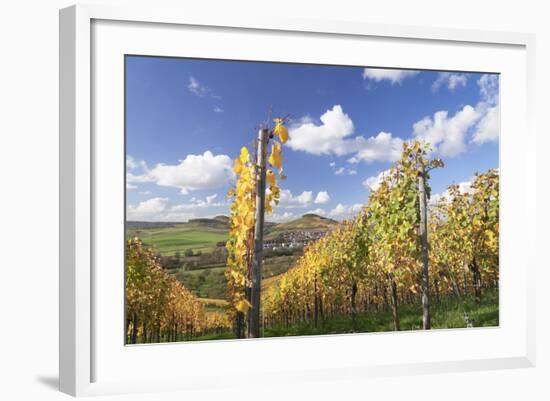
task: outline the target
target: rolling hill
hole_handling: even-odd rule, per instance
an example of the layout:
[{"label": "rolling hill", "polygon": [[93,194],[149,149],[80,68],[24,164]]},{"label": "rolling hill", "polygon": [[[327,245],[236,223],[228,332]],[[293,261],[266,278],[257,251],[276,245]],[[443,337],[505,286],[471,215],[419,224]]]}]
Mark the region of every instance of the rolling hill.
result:
[{"label": "rolling hill", "polygon": [[[221,215],[213,218],[205,218],[191,219],[187,222],[127,222],[127,237],[140,237],[146,245],[155,247],[164,256],[172,256],[177,252],[183,253],[190,248],[194,251],[209,252],[227,240],[229,227],[229,217]],[[339,226],[337,221],[314,214],[306,214],[297,219],[283,223],[266,222],[265,235],[266,240],[277,238],[280,234],[299,231],[327,231]]]},{"label": "rolling hill", "polygon": [[273,226],[266,228],[266,239],[273,239],[284,233],[296,231],[329,231],[335,228],[339,225],[338,221],[327,218],[314,214],[304,214],[302,217],[288,222],[273,225]]}]

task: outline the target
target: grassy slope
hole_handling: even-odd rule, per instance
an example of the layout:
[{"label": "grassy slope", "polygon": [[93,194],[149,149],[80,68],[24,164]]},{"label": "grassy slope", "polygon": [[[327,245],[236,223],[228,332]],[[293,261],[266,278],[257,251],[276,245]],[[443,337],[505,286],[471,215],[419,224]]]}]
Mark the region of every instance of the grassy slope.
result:
[{"label": "grassy slope", "polygon": [[128,237],[138,236],[142,239],[145,245],[155,247],[163,256],[172,256],[178,251],[183,255],[186,249],[192,249],[193,251],[210,252],[216,247],[216,243],[222,241],[226,241],[228,237],[227,229],[222,226],[213,226],[211,227],[199,224],[187,223],[179,223],[172,227],[155,228],[138,230],[134,229],[128,229]]},{"label": "grassy slope", "polygon": [[311,214],[306,214],[300,218],[284,223],[279,224],[269,227],[266,231],[266,239],[273,239],[285,232],[300,230],[311,230],[309,231],[332,229],[336,227],[339,223],[334,220]]},{"label": "grassy slope", "polygon": [[[221,299],[225,299],[226,286],[226,282],[224,274],[226,266],[207,266],[201,269],[192,270],[188,271],[184,270],[180,270],[176,272],[176,276],[183,284],[186,288],[190,289],[193,293],[202,298]],[[263,278],[267,280],[288,270],[293,264],[295,260],[295,256],[281,256],[266,259],[263,268]]]}]

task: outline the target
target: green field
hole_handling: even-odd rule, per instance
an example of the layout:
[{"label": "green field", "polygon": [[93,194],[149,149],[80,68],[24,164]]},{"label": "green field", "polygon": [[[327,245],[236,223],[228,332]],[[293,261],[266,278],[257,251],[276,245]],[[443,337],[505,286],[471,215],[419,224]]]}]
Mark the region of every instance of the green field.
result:
[{"label": "green field", "polygon": [[214,227],[207,227],[186,223],[175,224],[173,227],[166,227],[150,229],[128,229],[128,237],[140,237],[145,245],[154,247],[160,253],[164,256],[173,256],[177,251],[183,255],[186,250],[190,249],[194,252],[210,252],[215,248],[217,243],[227,241],[228,235],[227,229]]},{"label": "green field", "polygon": [[[226,269],[226,265],[214,265],[212,266],[207,266],[194,270],[188,270],[180,269],[175,274],[179,281],[181,281],[185,287],[189,289],[200,298],[224,299],[226,291],[226,281],[224,273]],[[268,281],[273,277],[285,272],[293,265],[296,258],[295,256],[280,256],[266,259],[265,258],[263,269],[263,276],[264,280]]]}]

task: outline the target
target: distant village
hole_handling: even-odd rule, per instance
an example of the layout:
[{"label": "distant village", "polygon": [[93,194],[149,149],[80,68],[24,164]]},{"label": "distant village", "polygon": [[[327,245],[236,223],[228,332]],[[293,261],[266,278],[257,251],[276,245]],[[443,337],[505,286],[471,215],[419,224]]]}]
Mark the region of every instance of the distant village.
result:
[{"label": "distant village", "polygon": [[302,248],[310,242],[314,241],[319,239],[326,234],[328,230],[296,230],[294,231],[289,231],[279,234],[275,239],[269,240],[265,240],[263,245],[264,249],[268,249],[275,250],[282,248]]}]

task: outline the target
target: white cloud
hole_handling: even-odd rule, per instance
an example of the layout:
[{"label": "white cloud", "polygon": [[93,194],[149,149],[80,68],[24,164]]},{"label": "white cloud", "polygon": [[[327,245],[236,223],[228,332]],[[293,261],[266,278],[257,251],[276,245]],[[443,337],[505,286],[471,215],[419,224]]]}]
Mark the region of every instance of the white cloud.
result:
[{"label": "white cloud", "polygon": [[146,175],[147,166],[144,160],[139,161],[135,160],[130,154],[126,158],[126,189],[129,190],[137,189],[137,185],[134,184],[151,182],[154,180]]},{"label": "white cloud", "polygon": [[155,197],[141,202],[136,206],[130,204],[127,209],[127,219],[131,221],[187,221],[188,219],[197,217],[200,211],[201,217],[206,217],[225,212],[228,204],[224,202],[215,202],[217,195],[213,194],[203,199],[192,198],[188,203],[171,203],[168,198]]},{"label": "white cloud", "polygon": [[327,191],[322,191],[318,192],[314,199],[313,191],[303,191],[300,195],[295,195],[288,189],[281,189],[280,193],[279,206],[280,208],[287,209],[304,208],[310,206],[314,203],[317,204],[327,204],[330,200],[330,196]]},{"label": "white cloud", "polygon": [[286,209],[295,208],[307,207],[312,203],[313,199],[313,195],[312,191],[303,191],[300,195],[294,196],[290,190],[286,189],[281,189],[280,194],[279,206],[283,208],[288,208]]},{"label": "white cloud", "polygon": [[[320,118],[322,124],[318,125],[311,121],[302,122],[290,128],[290,138],[287,143],[290,148],[297,151],[302,151],[316,155],[331,155],[341,156],[351,154],[355,155],[349,160],[353,162],[364,161],[368,162],[381,161],[394,161],[399,158],[403,141],[399,138],[394,138],[391,133],[381,132],[376,136],[367,138],[361,136],[351,137],[354,131],[354,125],[349,116],[345,113],[340,105],[336,105],[331,109],[326,111]],[[343,170],[338,174],[344,174]]]},{"label": "white cloud", "polygon": [[213,110],[216,113],[223,113],[224,111],[221,107],[217,106],[215,106]]},{"label": "white cloud", "polygon": [[221,97],[213,92],[209,87],[204,85],[197,79],[193,76],[189,76],[188,84],[187,87],[190,92],[200,97],[208,96],[217,99],[221,99]]},{"label": "white cloud", "polygon": [[499,95],[499,76],[495,74],[483,74],[477,82],[480,89],[480,94],[483,102],[487,103],[490,105],[495,105],[498,103]]},{"label": "white cloud", "polygon": [[294,219],[297,217],[294,213],[286,211],[285,212],[281,214],[279,213],[275,213],[267,215],[266,216],[266,220],[272,222],[278,222],[276,223],[286,222]]},{"label": "white cloud", "polygon": [[431,144],[433,151],[443,156],[452,157],[464,152],[466,149],[465,138],[467,133],[476,123],[480,117],[480,112],[468,104],[451,116],[449,116],[447,111],[438,111],[431,117],[427,116],[413,125],[413,134],[416,138]]},{"label": "white cloud", "polygon": [[325,210],[321,208],[317,208],[317,209],[310,210],[303,214],[314,214],[322,216],[326,216],[327,214]]},{"label": "white cloud", "polygon": [[329,202],[330,201],[330,197],[327,191],[319,191],[314,201],[315,204],[325,204]]},{"label": "white cloud", "polygon": [[139,161],[135,160],[130,154],[126,158],[126,187],[128,190],[137,188],[137,186],[133,184],[141,183],[154,182],[153,178],[148,176],[146,173],[148,170],[146,163],[143,160]]},{"label": "white cloud", "polygon": [[344,140],[353,133],[354,128],[352,120],[343,111],[341,105],[335,105],[332,109],[328,110],[320,117],[321,125],[317,125],[311,121],[302,121],[296,126],[290,128],[289,132],[290,138],[287,144],[291,149],[303,151],[317,155],[328,154],[343,155],[349,153],[349,144],[354,140]]},{"label": "white cloud", "polygon": [[330,167],[331,166],[333,170],[335,175],[346,175],[344,174],[351,175],[356,175],[358,170],[354,169],[343,167],[336,168],[336,163],[332,162],[334,163],[330,163]]},{"label": "white cloud", "polygon": [[483,74],[477,82],[480,89],[481,100],[476,107],[482,115],[478,123],[472,136],[471,142],[478,144],[499,140],[500,130],[499,88],[499,77],[495,74]]},{"label": "white cloud", "polygon": [[363,137],[357,137],[361,139],[361,146],[359,146],[360,150],[351,158],[348,161],[352,163],[356,163],[360,161],[372,162],[377,161],[383,162],[385,161],[392,162],[399,159],[402,151],[403,143],[403,139],[396,137],[394,138],[391,133],[381,132],[377,136],[368,138],[365,141]]},{"label": "white cloud", "polygon": [[155,182],[154,178],[147,174],[147,172],[143,172],[142,174],[134,174],[130,172],[127,172],[126,177],[127,184],[128,183],[140,183]]},{"label": "white cloud", "polygon": [[330,164],[329,162],[330,167],[335,167],[336,162],[335,164],[335,162],[331,162]]},{"label": "white cloud", "polygon": [[454,90],[459,87],[465,87],[467,82],[467,75],[460,73],[440,72],[437,78],[432,85],[432,91],[437,91],[442,86],[446,86],[450,91]]},{"label": "white cloud", "polygon": [[233,179],[232,164],[231,159],[226,155],[214,155],[209,150],[200,155],[187,155],[185,159],[181,161],[176,165],[171,165],[159,164],[148,172],[146,176],[161,186],[174,187],[180,189],[181,193],[185,194],[195,190],[214,189],[226,185],[229,180]]},{"label": "white cloud", "polygon": [[499,106],[489,107],[484,117],[476,124],[476,129],[472,136],[472,142],[479,144],[492,141],[498,141],[500,132]]},{"label": "white cloud", "polygon": [[130,205],[127,209],[127,219],[131,221],[137,221],[141,220],[146,221],[152,221],[161,218],[161,216],[166,210],[168,206],[168,199],[166,198],[155,197],[141,202],[136,206]]},{"label": "white cloud", "polygon": [[362,185],[371,191],[376,191],[379,187],[385,177],[389,175],[391,170],[390,169],[380,172],[378,175],[369,177],[363,181]]},{"label": "white cloud", "polygon": [[363,204],[344,205],[340,202],[335,208],[328,212],[328,216],[334,219],[339,220],[348,219],[352,218],[360,212],[363,207]]},{"label": "white cloud", "polygon": [[141,169],[143,170],[147,168],[145,161],[142,160],[140,161],[135,160],[130,154],[126,158],[126,166],[127,170],[134,170]]},{"label": "white cloud", "polygon": [[[450,194],[448,189],[442,193],[432,194],[429,201],[429,205],[435,205],[444,199],[447,201],[450,200]],[[471,185],[472,185],[474,178],[472,178],[468,181],[464,181],[457,184],[460,193],[471,193],[473,189]]]},{"label": "white cloud", "polygon": [[331,218],[337,220],[350,219],[357,215],[362,209],[364,205],[360,204],[346,205],[339,203],[332,209],[328,211],[321,208],[319,208],[306,212],[306,214],[316,214],[322,216]]},{"label": "white cloud", "polygon": [[396,84],[400,84],[405,79],[417,75],[420,71],[405,70],[393,69],[371,68],[365,68],[363,71],[363,79],[370,79],[378,82],[386,80],[391,82],[392,85]]},{"label": "white cloud", "polygon": [[443,156],[452,157],[464,152],[466,148],[466,137],[471,134],[470,142],[480,144],[490,141],[498,141],[499,135],[499,124],[498,91],[499,84],[497,75],[483,74],[477,83],[480,89],[480,100],[474,107],[467,105],[450,117],[448,111],[437,111],[432,117],[428,116],[417,122],[413,126],[413,133],[416,138],[430,143],[434,151]]},{"label": "white cloud", "polygon": [[188,211],[192,210],[210,208],[227,206],[228,204],[225,202],[213,202],[217,198],[217,194],[212,194],[214,195],[206,196],[204,200],[200,199],[192,198],[189,203],[181,203],[173,205],[171,209],[173,211]]}]

